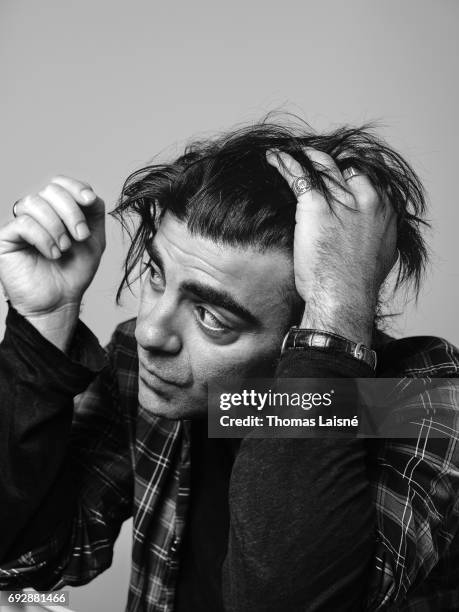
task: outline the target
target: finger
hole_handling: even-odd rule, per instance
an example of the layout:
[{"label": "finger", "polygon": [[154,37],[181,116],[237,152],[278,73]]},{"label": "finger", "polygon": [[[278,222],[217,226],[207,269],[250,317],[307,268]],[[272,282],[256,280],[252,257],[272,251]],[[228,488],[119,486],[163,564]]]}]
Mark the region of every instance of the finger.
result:
[{"label": "finger", "polygon": [[80,205],[85,205],[94,202],[96,195],[90,184],[84,181],[62,175],[57,175],[52,178],[50,182],[57,184],[66,189]]},{"label": "finger", "polygon": [[343,177],[335,161],[331,156],[324,152],[310,147],[304,147],[303,149],[318,171],[332,178],[337,183],[346,188],[346,185]]},{"label": "finger", "polygon": [[31,195],[24,198],[16,203],[16,216],[27,215],[36,220],[39,224],[45,228],[59,247],[61,251],[65,251],[71,247],[71,241],[67,233],[66,227],[61,219],[50,204],[45,199],[38,195]]},{"label": "finger", "polygon": [[387,219],[395,215],[395,211],[387,198],[381,198],[367,175],[356,172],[352,167],[343,171],[343,176],[356,201],[358,210],[367,210],[381,208],[384,214]]},{"label": "finger", "polygon": [[57,259],[61,256],[61,252],[50,233],[37,221],[28,215],[23,214],[5,226],[2,230],[0,240],[0,251],[3,253],[14,252],[22,249],[28,245],[35,247],[43,256],[49,259]]},{"label": "finger", "polygon": [[51,183],[58,185],[68,191],[77,203],[84,207],[85,211],[85,215],[97,217],[103,216],[105,212],[104,201],[97,196],[92,188],[88,183],[72,178],[60,175],[59,175],[51,179]]},{"label": "finger", "polygon": [[[311,205],[314,199],[314,207],[322,205],[326,202],[325,198],[316,190],[310,189],[299,194],[296,190],[295,180],[300,176],[304,176],[305,173],[301,165],[293,157],[286,153],[281,151],[272,152],[270,149],[267,154],[267,161],[273,166],[277,168],[280,173],[285,179],[296,195],[298,202],[304,206]],[[322,177],[332,196],[337,200],[349,206],[354,207],[353,197],[347,188],[346,184],[340,172],[333,159],[325,153],[316,150],[310,147],[305,147],[304,150],[316,167],[317,170],[322,173]]]},{"label": "finger", "polygon": [[269,150],[266,155],[267,160],[269,164],[275,167],[291,187],[294,179],[304,175],[305,173],[300,163],[290,155],[284,152],[276,150]]},{"label": "finger", "polygon": [[306,176],[303,168],[294,158],[285,152],[269,150],[266,155],[267,160],[269,164],[276,168],[289,185],[298,201],[304,201],[305,194],[311,191],[310,182]]},{"label": "finger", "polygon": [[301,214],[315,212],[329,209],[326,205],[326,201],[322,194],[316,190],[309,188],[299,193],[296,189],[295,182],[300,177],[304,177],[305,181],[309,181],[300,163],[287,153],[277,150],[268,150],[266,154],[266,158],[269,164],[276,168],[292,190],[297,200],[296,219],[298,223]]},{"label": "finger", "polygon": [[58,184],[54,183],[50,183],[38,193],[52,208],[62,221],[74,239],[80,241],[84,240],[89,237],[90,231],[83,211],[70,192]]},{"label": "finger", "polygon": [[312,191],[309,179],[306,177],[304,169],[298,161],[290,155],[284,152],[277,150],[268,150],[266,154],[266,158],[269,164],[276,168],[281,175],[286,181],[296,197],[298,202],[304,202],[305,196]]},{"label": "finger", "polygon": [[91,233],[97,237],[101,242],[105,242],[105,205],[103,200],[97,196],[92,188],[88,183],[60,175],[53,178],[51,182],[61,186],[69,192],[79,204],[83,206],[87,224]]},{"label": "finger", "polygon": [[322,178],[327,188],[335,200],[351,208],[355,209],[355,203],[352,192],[350,191],[346,182],[334,159],[326,153],[310,147],[304,147],[305,152],[314,165],[317,171],[322,174]]}]

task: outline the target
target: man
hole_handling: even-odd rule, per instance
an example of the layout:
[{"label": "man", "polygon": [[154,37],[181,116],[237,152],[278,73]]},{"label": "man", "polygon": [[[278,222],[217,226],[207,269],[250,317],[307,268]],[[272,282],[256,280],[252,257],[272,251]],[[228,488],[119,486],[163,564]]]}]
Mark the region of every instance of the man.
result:
[{"label": "man", "polygon": [[[457,376],[459,360],[457,350],[443,339],[427,337],[393,340],[378,330],[378,299],[383,281],[399,256],[399,282],[412,279],[418,288],[426,255],[419,228],[424,208],[422,186],[404,159],[364,129],[343,129],[324,136],[268,123],[261,123],[191,147],[174,163],[147,167],[127,180],[116,212],[124,222],[132,212],[139,217],[126,262],[124,283],[141,264],[142,283],[139,316],[117,328],[105,355],[88,329],[78,319],[82,296],[92,280],[105,246],[103,203],[88,184],[58,176],[41,191],[14,204],[15,218],[0,231],[0,275],[10,306],[1,352],[1,515],[0,585],[4,588],[27,585],[45,589],[85,583],[110,566],[113,546],[123,521],[132,515],[135,523],[128,610],[307,610],[410,609],[458,609],[459,593],[451,574],[459,516],[457,427],[451,427],[443,438],[372,441],[357,439],[246,439],[241,442],[206,438],[207,387],[226,377],[272,376],[292,377]],[[314,333],[302,332],[297,345],[280,354],[281,342],[293,323]],[[428,400],[447,408],[455,425],[457,399],[453,392]],[[320,347],[310,345],[318,334],[327,341]]]}]

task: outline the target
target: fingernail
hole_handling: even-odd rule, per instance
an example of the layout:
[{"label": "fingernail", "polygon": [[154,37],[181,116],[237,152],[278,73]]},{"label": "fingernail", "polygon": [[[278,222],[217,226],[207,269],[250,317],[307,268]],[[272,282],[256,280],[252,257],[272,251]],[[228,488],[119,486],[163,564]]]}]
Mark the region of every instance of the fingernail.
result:
[{"label": "fingernail", "polygon": [[95,193],[90,189],[83,189],[80,194],[83,201],[88,204],[94,201],[96,197]]},{"label": "fingernail", "polygon": [[75,230],[78,239],[83,240],[87,238],[90,234],[90,231],[86,223],[87,222],[82,221],[76,225]]},{"label": "fingernail", "polygon": [[60,249],[63,251],[71,247],[71,242],[69,238],[66,234],[63,234],[59,239],[59,241],[58,241]]},{"label": "fingernail", "polygon": [[358,173],[357,172],[352,166],[350,166],[343,170],[342,175],[345,181],[355,176],[357,176]]},{"label": "fingernail", "polygon": [[51,252],[52,258],[56,259],[60,257],[61,255],[61,253],[58,247],[54,245],[54,246],[51,247]]}]

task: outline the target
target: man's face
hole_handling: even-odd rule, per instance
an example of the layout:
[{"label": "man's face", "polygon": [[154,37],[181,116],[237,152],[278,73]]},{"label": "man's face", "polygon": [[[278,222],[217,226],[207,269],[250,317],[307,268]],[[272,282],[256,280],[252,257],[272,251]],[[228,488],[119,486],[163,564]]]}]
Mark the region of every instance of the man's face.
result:
[{"label": "man's face", "polygon": [[273,372],[274,363],[279,355],[282,339],[290,323],[291,311],[287,297],[294,288],[293,266],[291,257],[278,249],[270,249],[262,253],[253,249],[221,246],[209,239],[191,235],[185,224],[166,212],[152,244],[152,267],[142,280],[141,299],[135,335],[138,344],[139,366],[139,403],[153,414],[173,419],[186,418],[207,414],[207,384],[228,378],[247,377],[269,377]]}]

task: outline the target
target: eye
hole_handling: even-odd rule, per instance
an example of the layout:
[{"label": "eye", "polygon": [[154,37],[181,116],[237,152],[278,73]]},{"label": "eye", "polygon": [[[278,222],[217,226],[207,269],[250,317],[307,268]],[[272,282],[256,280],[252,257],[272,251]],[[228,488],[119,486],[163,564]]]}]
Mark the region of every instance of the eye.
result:
[{"label": "eye", "polygon": [[229,331],[229,328],[225,325],[214,315],[208,310],[202,306],[196,306],[197,316],[200,323],[206,330],[217,333],[222,332]]},{"label": "eye", "polygon": [[145,269],[148,270],[149,275],[149,279],[150,285],[156,288],[163,288],[165,283],[160,270],[154,263],[152,260],[145,263]]}]

